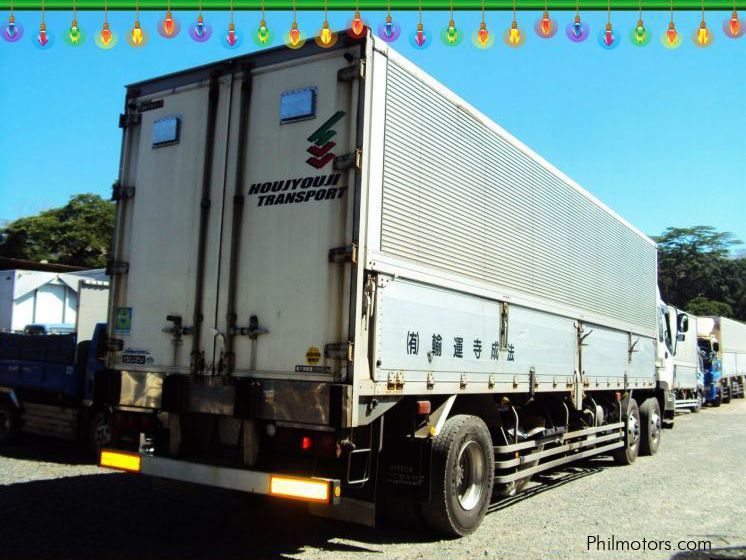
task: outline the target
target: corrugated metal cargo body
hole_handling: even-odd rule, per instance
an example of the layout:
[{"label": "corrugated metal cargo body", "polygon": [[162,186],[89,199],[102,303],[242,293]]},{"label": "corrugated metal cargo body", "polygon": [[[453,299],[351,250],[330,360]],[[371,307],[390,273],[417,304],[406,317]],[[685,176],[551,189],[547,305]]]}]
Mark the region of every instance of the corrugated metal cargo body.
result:
[{"label": "corrugated metal cargo body", "polygon": [[[123,414],[167,412],[169,417],[142,460],[142,472],[190,480],[180,461],[238,449],[242,457],[237,472],[219,471],[235,486],[271,494],[273,471],[338,481],[347,504],[375,503],[373,479],[407,487],[417,503],[426,503],[436,480],[409,463],[424,449],[438,448],[437,437],[476,422],[484,438],[494,439],[487,466],[496,465],[494,483],[511,492],[550,463],[606,451],[633,460],[641,441],[656,450],[661,397],[656,398],[657,313],[656,250],[654,243],[494,123],[383,44],[344,36],[334,48],[276,49],[130,86],[128,91],[121,173],[115,192],[118,205],[112,273],[110,374],[105,390]],[[482,492],[455,529],[431,518],[432,527],[462,534],[478,526],[487,494]],[[642,402],[642,425],[632,393]],[[302,451],[283,445],[302,440]],[[219,446],[204,433],[218,433]]]}]

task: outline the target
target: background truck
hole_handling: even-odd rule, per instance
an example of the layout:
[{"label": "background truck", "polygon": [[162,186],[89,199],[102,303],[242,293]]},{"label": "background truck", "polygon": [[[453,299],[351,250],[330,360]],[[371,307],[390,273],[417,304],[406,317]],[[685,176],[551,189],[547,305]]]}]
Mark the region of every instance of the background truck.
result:
[{"label": "background truck", "polygon": [[[673,336],[673,349],[674,361],[673,388],[676,400],[675,405],[676,410],[689,410],[693,412],[698,412],[704,404],[704,366],[697,339],[697,317],[685,313],[673,306],[668,305],[667,310]],[[685,322],[686,331],[680,330]]]},{"label": "background truck", "polygon": [[706,370],[705,390],[708,402],[718,406],[722,403],[729,403],[731,398],[744,398],[744,381],[746,377],[746,324],[723,317],[700,317],[697,322],[698,343],[700,349],[704,354]]},{"label": "background truck", "polygon": [[76,332],[71,334],[34,334],[0,333],[0,443],[13,440],[22,432],[45,435],[72,440],[79,440],[98,450],[110,441],[109,413],[105,409],[94,404],[94,382],[96,373],[103,369],[106,349],[106,318],[108,295],[108,283],[82,280],[78,288]]},{"label": "background truck", "polygon": [[450,535],[465,535],[478,528],[493,495],[520,491],[533,474],[590,456],[610,453],[622,465],[659,448],[663,410],[673,407],[671,387],[660,384],[657,371],[672,363],[671,332],[658,317],[656,244],[472,106],[373,37],[352,39],[342,32],[334,48],[271,49],[129,86],[120,123],[124,129],[112,260],[108,367],[102,389],[117,412],[134,425],[140,416],[153,422],[136,443],[103,450],[100,464],[162,478],[307,501],[314,513],[371,525],[383,511],[402,524],[426,523],[431,529]]}]

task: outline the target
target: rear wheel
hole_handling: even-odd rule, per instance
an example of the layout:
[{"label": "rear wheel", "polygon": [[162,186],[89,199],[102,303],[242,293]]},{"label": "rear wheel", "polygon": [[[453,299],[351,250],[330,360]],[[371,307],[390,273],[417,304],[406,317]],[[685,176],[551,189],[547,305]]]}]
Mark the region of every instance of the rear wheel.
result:
[{"label": "rear wheel", "polygon": [[696,401],[695,405],[691,408],[691,413],[696,413],[700,412],[701,408],[703,407],[704,403],[703,395],[698,390],[696,398],[697,403]]},{"label": "rear wheel", "polygon": [[486,424],[478,417],[467,415],[457,415],[447,420],[440,434],[433,440],[431,476],[431,499],[421,505],[423,517],[429,527],[450,536],[463,536],[471,533],[479,526],[486,513],[490,500],[494,478],[494,454],[492,440]]},{"label": "rear wheel", "polygon": [[111,444],[112,439],[112,435],[110,422],[111,416],[106,410],[99,410],[92,413],[88,421],[88,444],[90,449],[94,452],[98,453],[105,447]]},{"label": "rear wheel", "polygon": [[731,399],[731,387],[729,382],[722,385],[721,390],[721,400],[722,404],[726,404],[730,403]]},{"label": "rear wheel", "polygon": [[626,438],[626,444],[624,447],[614,450],[612,454],[615,463],[621,465],[628,465],[634,462],[639,453],[640,447],[640,415],[638,406],[635,400],[630,398],[623,401],[621,405],[623,418],[625,422]]},{"label": "rear wheel", "polygon": [[20,432],[20,417],[19,412],[14,405],[9,402],[0,402],[0,444],[5,443],[9,443],[17,439]]},{"label": "rear wheel", "polygon": [[658,450],[660,443],[662,422],[661,421],[660,405],[656,398],[649,398],[645,400],[640,408],[640,422],[641,426],[640,435],[640,455],[654,455]]}]

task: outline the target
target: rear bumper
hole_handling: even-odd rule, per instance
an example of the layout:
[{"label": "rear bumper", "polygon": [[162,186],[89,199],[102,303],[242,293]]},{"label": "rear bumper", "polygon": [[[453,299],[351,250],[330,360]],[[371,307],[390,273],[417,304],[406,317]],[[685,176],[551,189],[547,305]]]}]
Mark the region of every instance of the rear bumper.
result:
[{"label": "rear bumper", "polygon": [[341,480],[294,476],[202,464],[142,454],[105,450],[101,453],[100,466],[179,481],[262,495],[266,495],[328,505],[336,505],[340,502],[341,488]]}]

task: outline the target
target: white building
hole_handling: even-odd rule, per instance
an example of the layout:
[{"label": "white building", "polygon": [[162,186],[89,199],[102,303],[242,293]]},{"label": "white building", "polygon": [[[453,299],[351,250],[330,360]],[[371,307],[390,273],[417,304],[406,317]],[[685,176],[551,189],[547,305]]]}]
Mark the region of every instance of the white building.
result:
[{"label": "white building", "polygon": [[108,283],[104,269],[89,270],[64,273],[26,270],[0,270],[0,331],[22,331],[26,325],[35,324],[51,325],[71,330],[75,328],[78,303],[78,291],[81,280]]}]

